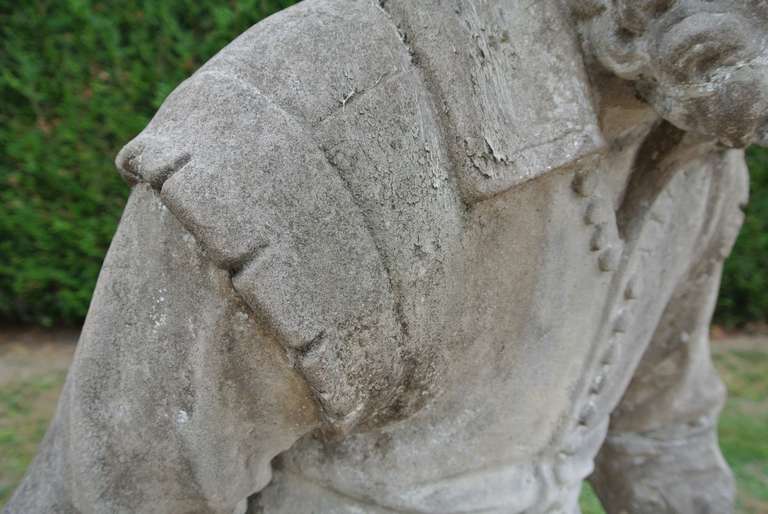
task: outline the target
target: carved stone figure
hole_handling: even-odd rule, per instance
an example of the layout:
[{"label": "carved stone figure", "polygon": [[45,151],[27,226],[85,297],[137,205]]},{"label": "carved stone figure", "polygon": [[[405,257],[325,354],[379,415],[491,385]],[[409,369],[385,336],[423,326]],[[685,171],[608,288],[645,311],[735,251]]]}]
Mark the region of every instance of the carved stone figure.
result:
[{"label": "carved stone figure", "polygon": [[25,480],[7,507],[6,513],[265,513],[575,514],[582,480],[590,479],[609,514],[725,514],[732,511],[733,480],[717,446],[715,428],[725,391],[710,362],[707,336],[723,261],[738,232],[748,187],[742,147],[754,141],[768,143],[768,4],[763,0],[307,0],[260,23],[232,42],[171,94],[146,129],[120,152],[116,163],[133,190],[101,274],[55,419]]}]

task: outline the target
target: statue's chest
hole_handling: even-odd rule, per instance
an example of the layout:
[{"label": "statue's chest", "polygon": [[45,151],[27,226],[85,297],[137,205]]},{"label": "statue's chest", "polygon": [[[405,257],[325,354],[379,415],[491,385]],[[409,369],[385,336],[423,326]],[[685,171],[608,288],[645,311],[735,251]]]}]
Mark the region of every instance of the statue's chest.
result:
[{"label": "statue's chest", "polygon": [[[556,172],[476,207],[467,226],[466,291],[463,309],[463,345],[459,353],[473,358],[451,357],[450,383],[462,383],[460,394],[471,404],[487,406],[487,421],[512,433],[525,434],[519,443],[523,454],[552,444],[552,439],[566,436],[562,443],[572,451],[605,420],[619,400],[646,349],[670,296],[689,268],[705,214],[713,172],[702,162],[674,172],[672,178],[655,192],[637,201],[638,195],[629,188],[646,187],[630,179],[632,160],[613,155],[575,170]],[[624,202],[639,202],[634,210]]]},{"label": "statue's chest", "polygon": [[[597,168],[589,186],[581,187],[586,169],[556,172],[474,207],[467,213],[455,238],[442,238],[439,246],[423,244],[421,281],[401,281],[403,314],[408,318],[417,370],[429,383],[409,382],[400,405],[419,405],[414,412],[377,430],[361,431],[333,448],[309,440],[293,450],[289,468],[319,481],[333,475],[332,488],[352,492],[373,483],[382,485],[370,493],[381,504],[397,503],[405,490],[408,498],[427,498],[443,512],[468,507],[454,498],[481,502],[476,481],[479,472],[487,486],[520,508],[508,512],[527,512],[550,501],[536,495],[578,490],[603,439],[607,418],[629,381],[676,283],[687,266],[699,229],[694,225],[706,203],[709,169],[682,171],[655,200],[628,241],[615,207],[615,172]],[[350,448],[366,448],[365,459],[349,462]],[[402,269],[394,257],[392,269]],[[400,469],[397,475],[383,470]],[[405,505],[413,510],[422,504]]]}]

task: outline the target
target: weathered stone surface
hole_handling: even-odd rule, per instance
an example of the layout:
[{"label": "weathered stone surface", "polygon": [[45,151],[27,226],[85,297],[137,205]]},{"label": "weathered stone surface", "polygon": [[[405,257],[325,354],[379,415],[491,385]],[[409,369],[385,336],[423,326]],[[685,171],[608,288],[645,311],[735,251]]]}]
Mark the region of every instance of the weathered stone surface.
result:
[{"label": "weathered stone surface", "polygon": [[421,513],[576,514],[581,481],[590,478],[609,514],[728,514],[734,483],[717,447],[714,426],[725,393],[709,361],[707,331],[723,261],[736,237],[748,188],[742,151],[727,148],[766,139],[768,12],[763,3],[748,1],[434,1],[307,0],[250,28],[174,91],[145,130],[121,151],[116,164],[134,189],[104,267],[59,410],[40,452],[5,512],[120,513]]}]

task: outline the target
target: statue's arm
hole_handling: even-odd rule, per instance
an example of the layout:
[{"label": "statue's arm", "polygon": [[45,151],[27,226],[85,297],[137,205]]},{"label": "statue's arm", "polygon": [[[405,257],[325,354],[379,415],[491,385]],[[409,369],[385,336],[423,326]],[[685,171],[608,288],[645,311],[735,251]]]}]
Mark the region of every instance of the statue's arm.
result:
[{"label": "statue's arm", "polygon": [[116,513],[232,514],[237,504],[270,482],[272,458],[319,424],[317,407],[305,380],[294,370],[278,340],[261,326],[232,287],[228,273],[216,267],[150,188],[142,184],[135,186],[103,266],[73,362],[52,424],[27,475],[3,512],[7,514],[57,513],[61,514]]},{"label": "statue's arm", "polygon": [[[338,100],[399,70],[383,58],[391,55],[384,42],[407,58],[397,34],[376,3],[304,2],[250,29],[172,93],[144,131],[118,155],[118,168],[135,188],[104,265],[57,414],[37,458],[7,508],[7,514],[39,512],[76,513],[231,513],[238,501],[262,489],[270,479],[270,460],[314,429],[343,433],[391,402],[402,371],[401,347],[404,329],[398,320],[388,272],[373,236],[348,187],[316,142],[311,127],[346,106]],[[348,40],[353,30],[362,38],[351,59],[338,34]]]},{"label": "statue's arm", "polygon": [[612,415],[608,437],[596,461],[596,469],[590,480],[607,511],[611,513],[630,512],[634,514],[672,514],[727,513],[732,511],[734,488],[732,475],[719,449],[717,438],[717,420],[727,393],[712,363],[708,333],[720,283],[723,259],[730,250],[742,220],[741,206],[746,198],[746,169],[739,153],[733,152],[738,158],[729,159],[727,174],[712,181],[719,189],[710,208],[716,212],[703,231],[689,270],[681,279],[666,308],[650,344],[620,404]]}]

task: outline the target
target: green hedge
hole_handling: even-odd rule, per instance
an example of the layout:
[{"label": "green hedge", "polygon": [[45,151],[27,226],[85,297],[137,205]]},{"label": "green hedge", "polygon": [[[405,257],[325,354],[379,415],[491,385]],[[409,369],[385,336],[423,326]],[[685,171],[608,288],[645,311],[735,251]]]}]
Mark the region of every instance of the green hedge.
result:
[{"label": "green hedge", "polygon": [[43,324],[80,322],[84,317],[101,263],[129,190],[114,171],[113,158],[119,148],[141,130],[165,97],[176,85],[235,36],[265,16],[289,5],[291,1],[233,0],[228,2],[193,0],[116,0],[108,1],[68,0],[0,1],[0,29],[2,44],[0,55],[0,201],[0,320]]},{"label": "green hedge", "polygon": [[[105,252],[116,225],[128,191],[113,169],[112,159],[119,147],[140,131],[171,89],[236,35],[265,16],[294,2],[286,0],[195,0],[115,0],[109,1],[69,0],[45,0],[14,2],[0,0],[2,47],[0,55],[0,144],[4,150],[0,153],[0,319],[13,322],[76,324],[82,320]],[[768,312],[768,275],[763,265],[768,244],[764,228],[768,220],[768,157],[754,152],[751,162],[753,166],[753,196],[746,227],[727,266],[720,308],[721,319],[731,323],[765,319]]]},{"label": "green hedge", "polygon": [[754,148],[748,152],[748,162],[750,170],[750,200],[746,210],[745,222],[732,253],[726,262],[716,316],[718,321],[727,325],[741,325],[747,323],[765,323],[768,319],[768,149]]}]

